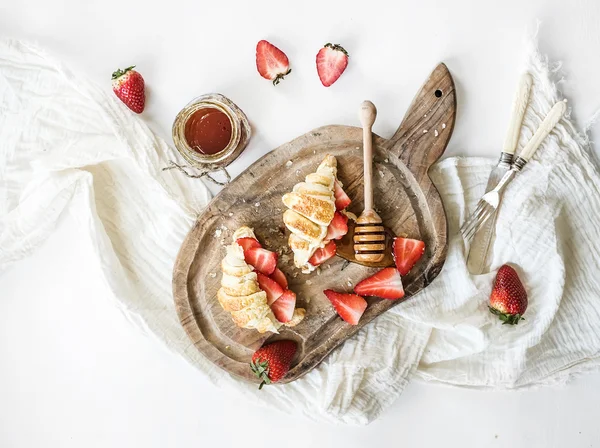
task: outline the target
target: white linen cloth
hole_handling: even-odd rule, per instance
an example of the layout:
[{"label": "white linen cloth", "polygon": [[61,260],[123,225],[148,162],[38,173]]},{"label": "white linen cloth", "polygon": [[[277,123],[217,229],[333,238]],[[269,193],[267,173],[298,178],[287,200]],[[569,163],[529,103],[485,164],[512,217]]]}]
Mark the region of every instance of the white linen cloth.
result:
[{"label": "white linen cloth", "polygon": [[[160,171],[174,155],[173,150],[110,94],[73,73],[36,48],[17,41],[0,41],[0,276],[15,262],[31,254],[53,231],[64,211],[76,217],[95,247],[96,257],[81,262],[81,269],[100,268],[115,303],[135,325],[196,366],[218,386],[289,412],[298,412],[320,420],[364,425],[375,418],[398,397],[411,377],[469,387],[518,387],[564,380],[572,373],[598,367],[600,343],[600,280],[595,279],[600,263],[600,237],[596,216],[600,206],[600,178],[587,154],[585,137],[578,134],[567,119],[563,119],[537,155],[508,188],[500,213],[491,272],[473,277],[466,271],[464,247],[458,238],[452,237],[445,266],[439,277],[421,294],[385,313],[332,353],[320,366],[293,384],[269,387],[259,393],[255,386],[237,381],[207,361],[190,342],[176,318],[171,291],[172,266],[180,244],[210,196],[203,184],[171,171]],[[482,195],[493,160],[455,158],[443,160],[430,173],[444,199],[451,237]],[[503,326],[487,309],[487,301],[496,269],[507,261],[517,266],[528,291],[530,304],[523,321],[516,327]],[[531,104],[526,115],[522,141],[530,136],[555,101],[559,99],[548,63],[533,51],[529,67],[535,80]]]}]

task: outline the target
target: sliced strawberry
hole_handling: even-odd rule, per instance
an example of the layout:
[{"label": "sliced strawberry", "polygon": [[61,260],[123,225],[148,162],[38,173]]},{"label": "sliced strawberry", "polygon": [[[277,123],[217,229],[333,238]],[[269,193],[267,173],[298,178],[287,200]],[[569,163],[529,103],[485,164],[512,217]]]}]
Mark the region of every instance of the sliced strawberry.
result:
[{"label": "sliced strawberry", "polygon": [[252,266],[259,272],[263,274],[268,275],[272,274],[276,267],[277,261],[277,254],[262,248],[252,248],[244,252],[244,257],[246,262]]},{"label": "sliced strawberry", "polygon": [[289,322],[292,318],[294,311],[296,303],[296,297],[295,293],[287,289],[276,301],[271,304],[271,309],[273,313],[278,321],[284,323]]},{"label": "sliced strawberry", "polygon": [[347,223],[348,221],[348,217],[338,212],[335,212],[334,216],[328,227],[327,232],[325,239],[330,240],[338,240],[342,238],[348,231],[348,227]]},{"label": "sliced strawberry", "polygon": [[284,289],[274,280],[263,274],[257,272],[258,282],[261,290],[267,293],[267,302],[269,306],[274,302],[284,293]]},{"label": "sliced strawberry", "polygon": [[335,207],[337,211],[343,210],[350,205],[351,201],[343,189],[341,185],[337,179],[334,184]]},{"label": "sliced strawberry", "polygon": [[274,85],[277,85],[284,76],[289,74],[291,70],[289,67],[289,61],[286,55],[281,50],[265,40],[262,40],[258,42],[256,49],[256,63],[259,74],[264,78],[272,81]]},{"label": "sliced strawberry", "polygon": [[250,249],[255,248],[260,248],[262,247],[260,243],[254,238],[248,237],[245,237],[237,239],[236,243],[242,247],[244,252],[245,252]]},{"label": "sliced strawberry", "polygon": [[318,248],[309,260],[309,263],[314,266],[318,266],[327,260],[333,257],[336,253],[337,248],[334,241],[330,241],[324,248]]},{"label": "sliced strawberry", "polygon": [[365,279],[360,282],[355,286],[354,290],[357,294],[369,296],[373,296],[393,300],[402,298],[405,295],[400,274],[396,268],[392,267],[381,270],[372,276]]},{"label": "sliced strawberry", "polygon": [[421,257],[425,250],[425,246],[424,242],[418,240],[398,237],[394,239],[393,246],[393,255],[397,269],[401,275],[406,275]]},{"label": "sliced strawberry", "polygon": [[345,49],[338,44],[327,43],[318,53],[316,59],[317,71],[322,84],[326,87],[330,86],[339,78],[346,68],[348,64],[348,54]]},{"label": "sliced strawberry", "polygon": [[287,279],[285,275],[279,268],[275,268],[274,272],[269,276],[278,283],[284,290],[288,288],[288,283]]},{"label": "sliced strawberry", "polygon": [[359,295],[351,294],[339,293],[332,290],[325,290],[324,293],[330,301],[336,310],[336,311],[342,319],[352,325],[357,325],[368,304],[365,299]]}]

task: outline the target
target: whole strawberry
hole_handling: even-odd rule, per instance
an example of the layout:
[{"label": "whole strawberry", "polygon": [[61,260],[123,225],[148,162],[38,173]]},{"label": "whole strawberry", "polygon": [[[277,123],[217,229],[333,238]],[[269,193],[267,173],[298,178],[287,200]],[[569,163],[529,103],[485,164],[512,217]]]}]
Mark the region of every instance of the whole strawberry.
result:
[{"label": "whole strawberry", "polygon": [[139,114],[143,112],[145,105],[145,86],[143,78],[137,71],[133,70],[136,66],[131,66],[123,70],[119,69],[112,74],[112,84],[113,90],[118,98],[130,109],[134,112]]},{"label": "whole strawberry", "polygon": [[518,324],[527,308],[528,303],[527,294],[524,287],[515,270],[511,267],[507,265],[503,265],[498,271],[494,286],[491,294],[489,308],[491,312],[499,317],[503,324],[509,324],[513,325]]},{"label": "whole strawberry", "polygon": [[251,366],[252,371],[258,378],[262,380],[259,389],[261,389],[266,384],[274,383],[280,380],[289,370],[293,358],[298,347],[294,341],[286,340],[281,340],[266,345],[257,350],[252,357]]}]

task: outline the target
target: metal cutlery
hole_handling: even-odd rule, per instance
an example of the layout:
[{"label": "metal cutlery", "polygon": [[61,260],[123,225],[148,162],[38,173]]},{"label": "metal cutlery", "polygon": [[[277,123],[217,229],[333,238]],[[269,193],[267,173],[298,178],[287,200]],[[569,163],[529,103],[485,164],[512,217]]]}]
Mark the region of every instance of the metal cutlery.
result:
[{"label": "metal cutlery", "polygon": [[[499,182],[506,172],[510,170],[518,143],[523,120],[529,99],[533,80],[529,73],[525,73],[520,77],[518,88],[512,106],[509,124],[506,136],[498,163],[491,171],[485,191],[486,193],[492,190]],[[475,234],[471,243],[467,260],[467,266],[470,273],[475,274],[481,274],[485,268],[489,250],[494,232],[496,218],[497,214],[495,212],[481,227]]]},{"label": "metal cutlery", "polygon": [[479,201],[475,210],[462,226],[460,231],[466,243],[470,243],[474,235],[481,227],[496,211],[499,205],[502,193],[508,184],[518,172],[520,172],[535,153],[543,141],[556,125],[566,111],[566,100],[555,104],[532,137],[523,149],[512,165],[510,170],[505,173],[494,189],[484,195]]}]

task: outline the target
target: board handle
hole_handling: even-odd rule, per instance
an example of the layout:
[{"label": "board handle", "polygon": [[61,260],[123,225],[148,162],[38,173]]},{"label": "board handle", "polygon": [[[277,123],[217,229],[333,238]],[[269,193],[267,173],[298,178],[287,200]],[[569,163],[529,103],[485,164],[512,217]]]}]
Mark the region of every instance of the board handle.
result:
[{"label": "board handle", "polygon": [[401,159],[418,179],[430,166],[438,160],[445,150],[453,132],[456,114],[456,97],[454,81],[445,63],[440,63],[431,73],[414,98],[401,123],[391,139],[389,149],[399,155]]}]

